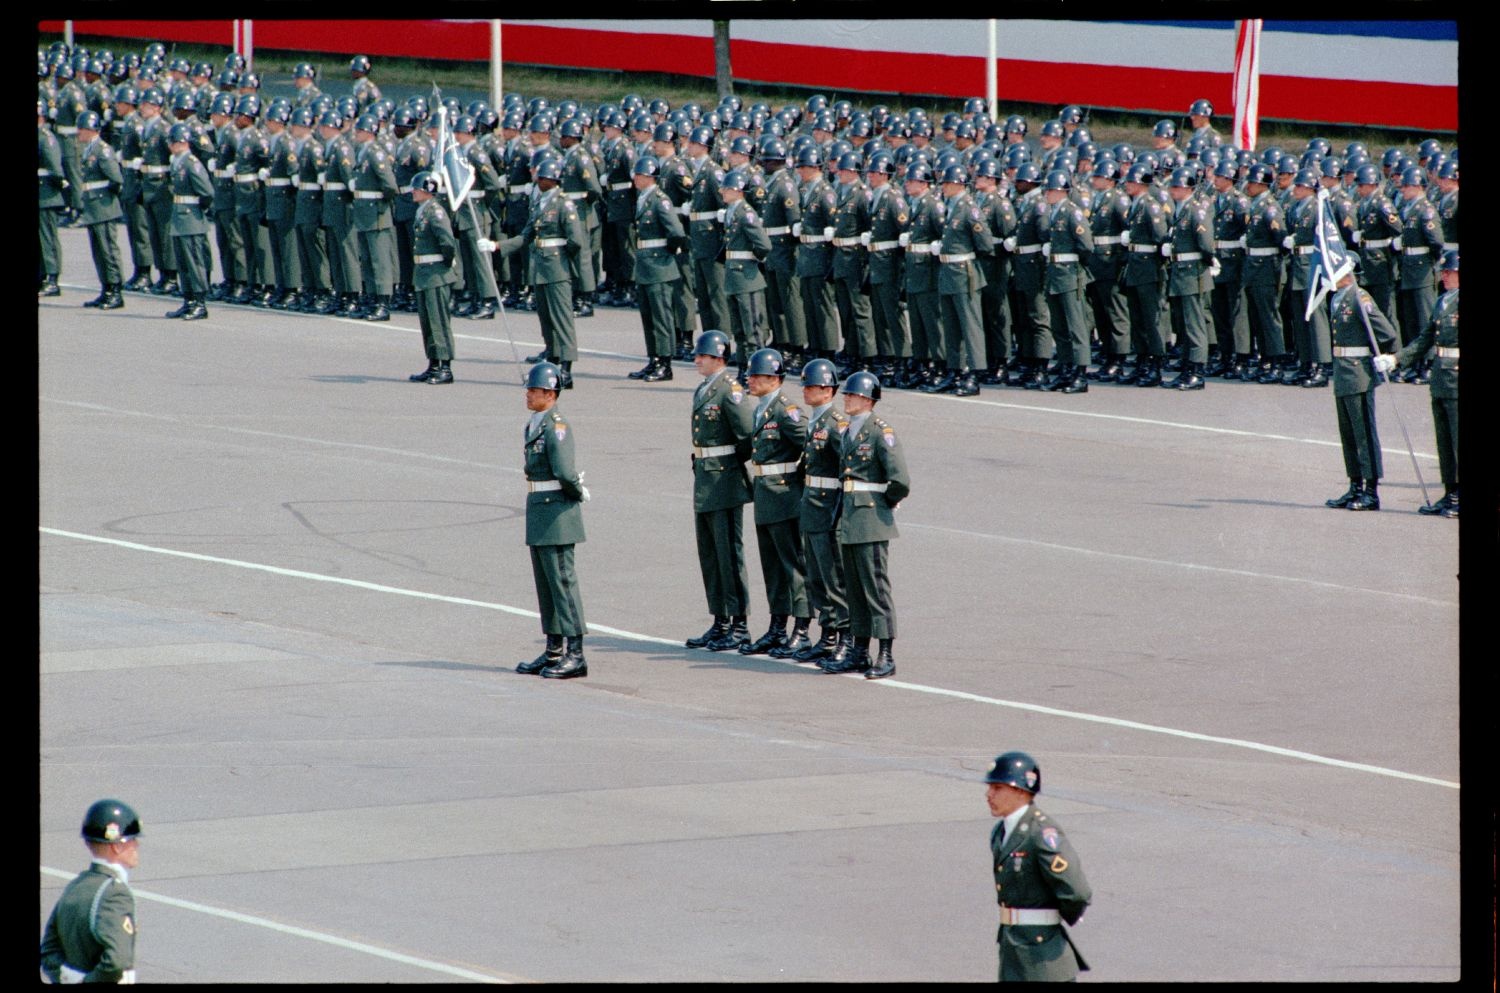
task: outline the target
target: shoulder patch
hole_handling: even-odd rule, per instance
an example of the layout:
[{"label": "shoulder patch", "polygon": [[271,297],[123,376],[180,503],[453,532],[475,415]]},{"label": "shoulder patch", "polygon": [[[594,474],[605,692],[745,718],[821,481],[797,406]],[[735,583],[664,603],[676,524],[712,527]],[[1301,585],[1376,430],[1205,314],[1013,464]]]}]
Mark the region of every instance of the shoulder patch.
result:
[{"label": "shoulder patch", "polygon": [[738,404],[742,401],[744,394],[743,388],[736,381],[732,382],[729,398],[731,403]]},{"label": "shoulder patch", "polygon": [[1059,835],[1057,829],[1049,826],[1042,829],[1041,836],[1043,841],[1049,848],[1056,849],[1059,843]]},{"label": "shoulder patch", "polygon": [[894,433],[893,428],[888,425],[882,425],[882,442],[889,448],[894,448],[896,444],[896,439]]},{"label": "shoulder patch", "polygon": [[789,419],[794,422],[799,422],[801,417],[800,410],[797,406],[789,404],[787,406],[787,414]]},{"label": "shoulder patch", "polygon": [[565,439],[567,432],[567,425],[561,420],[554,421],[554,433],[558,441],[561,441]]}]

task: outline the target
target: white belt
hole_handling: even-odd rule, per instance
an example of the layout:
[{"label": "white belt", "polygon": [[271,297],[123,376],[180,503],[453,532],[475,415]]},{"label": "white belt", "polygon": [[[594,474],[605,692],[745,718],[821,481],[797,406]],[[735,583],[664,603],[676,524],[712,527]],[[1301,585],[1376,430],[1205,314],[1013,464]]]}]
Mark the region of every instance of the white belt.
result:
[{"label": "white belt", "polygon": [[1140,254],[1154,254],[1159,251],[1158,247],[1154,245],[1141,245],[1133,244],[1129,246],[1132,252]]},{"label": "white belt", "polygon": [[375,200],[383,199],[385,195],[383,191],[353,190],[354,199]]},{"label": "white belt", "polygon": [[665,248],[668,243],[668,239],[646,239],[637,241],[636,248],[640,250],[655,248]]},{"label": "white belt", "polygon": [[1057,925],[1061,923],[1059,910],[1053,909],[1035,909],[1006,907],[1002,905],[999,909],[1000,913],[1000,924],[1005,925]]},{"label": "white belt", "polygon": [[144,173],[152,175],[159,175],[167,173],[170,169],[170,165],[142,165],[141,169]]},{"label": "white belt", "polygon": [[887,251],[899,247],[899,240],[893,240],[891,241],[886,241],[872,242],[869,246],[870,251]]},{"label": "white belt", "polygon": [[407,185],[405,186],[398,186],[398,194],[408,194],[413,192],[413,189],[411,185]]},{"label": "white belt", "polygon": [[569,200],[577,200],[586,198],[589,194],[589,191],[584,191],[570,192],[564,191],[564,197]]},{"label": "white belt", "polygon": [[800,241],[805,244],[812,244],[828,242],[831,238],[821,235],[810,235],[804,234],[800,236]]},{"label": "white belt", "polygon": [[1198,261],[1202,259],[1202,253],[1198,252],[1188,252],[1184,253],[1178,253],[1174,255],[1173,260],[1177,262],[1187,262]]},{"label": "white belt", "polygon": [[292,184],[292,178],[274,178],[268,178],[265,182],[268,187],[286,187]]},{"label": "white belt", "polygon": [[726,456],[735,454],[736,450],[735,445],[726,445],[703,448],[701,447],[693,447],[693,454],[698,457],[703,458]]},{"label": "white belt", "polygon": [[476,186],[471,188],[465,198],[469,200],[480,199],[485,195],[486,191],[480,187]]},{"label": "white belt", "polygon": [[326,183],[326,170],[324,171],[320,171],[317,175],[317,184],[323,187]]},{"label": "white belt", "polygon": [[771,463],[767,464],[751,463],[750,470],[752,477],[774,475],[783,475],[795,472],[798,466],[798,462],[784,462],[782,463]]},{"label": "white belt", "polygon": [[1242,237],[1238,239],[1228,240],[1216,240],[1215,244],[1217,248],[1221,250],[1242,249],[1246,246],[1245,238]]},{"label": "white belt", "polygon": [[1053,253],[1050,257],[1051,263],[1069,263],[1079,261],[1079,255],[1072,253]]},{"label": "white belt", "polygon": [[1271,247],[1251,247],[1247,249],[1247,254],[1252,257],[1261,257],[1277,255],[1280,253],[1280,249],[1273,246]]},{"label": "white belt", "polygon": [[63,135],[73,135],[78,133],[78,128],[75,126],[64,126],[58,125],[55,129],[58,134]]},{"label": "white belt", "polygon": [[236,183],[246,184],[254,182],[259,182],[259,177],[256,172],[239,174],[234,177]]},{"label": "white belt", "polygon": [[1334,346],[1332,352],[1334,357],[1353,358],[1369,357],[1372,353],[1370,348],[1366,347],[1342,347]]},{"label": "white belt", "polygon": [[220,179],[233,179],[235,174],[234,166],[232,166],[219,170],[213,172],[214,177]]},{"label": "white belt", "polygon": [[1391,246],[1392,238],[1386,238],[1384,239],[1371,239],[1362,241],[1362,247],[1369,250],[1385,248]]},{"label": "white belt", "polygon": [[608,184],[611,191],[621,191],[630,189],[634,183],[628,181]]},{"label": "white belt", "polygon": [[109,180],[86,182],[81,185],[85,191],[103,189],[110,186]]},{"label": "white belt", "polygon": [[1439,346],[1437,349],[1437,356],[1440,358],[1459,359],[1459,347],[1447,347]]},{"label": "white belt", "polygon": [[414,256],[413,260],[414,264],[442,263],[445,257],[441,254],[423,254]]},{"label": "white belt", "polygon": [[1103,245],[1111,245],[1120,244],[1122,240],[1121,236],[1094,236],[1093,241],[1096,246]]},{"label": "white belt", "polygon": [[1430,246],[1422,246],[1418,247],[1404,247],[1402,252],[1406,255],[1411,256],[1427,255],[1430,250]]},{"label": "white belt", "polygon": [[122,161],[123,168],[140,169],[143,162],[143,157],[138,157],[128,160]]},{"label": "white belt", "polygon": [[1015,254],[1022,255],[1040,252],[1042,246],[1039,244],[1031,244],[1027,245],[1019,245],[1016,250]]},{"label": "white belt", "polygon": [[840,489],[840,483],[839,479],[831,477],[804,475],[805,484],[808,488],[823,489]]},{"label": "white belt", "polygon": [[343,190],[347,189],[347,185],[345,183],[337,182],[323,182],[321,187],[325,190]]},{"label": "white belt", "polygon": [[[496,188],[496,191],[503,194],[509,189],[509,184],[508,180],[502,179]],[[409,188],[405,191],[409,193]]]},{"label": "white belt", "polygon": [[51,170],[40,168],[37,169],[37,174],[39,178],[51,177],[55,174]]},{"label": "white belt", "polygon": [[1444,242],[1441,249],[1445,252],[1450,251],[1455,251],[1459,249],[1459,244],[1456,242]]},{"label": "white belt", "polygon": [[[953,263],[955,264],[967,262],[975,258],[975,252],[950,255],[939,254],[938,258],[941,263]],[[1072,258],[1076,261],[1076,255]]]},{"label": "white belt", "polygon": [[560,248],[565,247],[568,243],[568,239],[564,238],[541,238],[536,240],[536,245],[541,248]]},{"label": "white belt", "polygon": [[1312,253],[1317,250],[1315,245],[1299,245],[1294,247],[1293,252],[1297,255],[1307,255]]},{"label": "white belt", "polygon": [[561,482],[557,480],[532,481],[528,480],[527,483],[528,492],[544,492],[561,490]]},{"label": "white belt", "polygon": [[844,479],[842,486],[844,492],[886,492],[888,482],[868,482],[860,480]]},{"label": "white belt", "polygon": [[765,233],[769,236],[784,235],[790,233],[790,226],[780,226],[778,227],[768,227],[764,229]]},{"label": "white belt", "polygon": [[696,221],[715,220],[717,216],[717,211],[706,211],[694,212],[690,210],[685,212],[691,221]]},{"label": "white belt", "polygon": [[174,203],[181,204],[188,204],[197,205],[199,202],[199,197],[196,195],[174,195],[173,198]]},{"label": "white belt", "polygon": [[756,259],[754,251],[742,251],[735,250],[731,251],[726,251],[726,260],[739,260],[752,261]]},{"label": "white belt", "polygon": [[523,184],[512,184],[510,188],[511,195],[518,196],[524,196],[530,193],[532,188],[532,184],[528,182]]},{"label": "white belt", "polygon": [[832,242],[835,247],[857,247],[860,243],[860,239],[857,235],[853,237],[833,237]]}]

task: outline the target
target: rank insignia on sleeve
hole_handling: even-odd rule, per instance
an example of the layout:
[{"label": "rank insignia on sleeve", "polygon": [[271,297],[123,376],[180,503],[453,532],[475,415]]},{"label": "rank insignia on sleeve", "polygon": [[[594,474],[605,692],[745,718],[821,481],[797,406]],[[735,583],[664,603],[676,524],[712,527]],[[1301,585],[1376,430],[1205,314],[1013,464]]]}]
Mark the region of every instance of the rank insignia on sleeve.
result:
[{"label": "rank insignia on sleeve", "polygon": [[123,918],[122,927],[127,935],[134,935],[135,929],[131,917],[127,915]]},{"label": "rank insignia on sleeve", "polygon": [[1055,855],[1049,866],[1050,870],[1055,873],[1063,873],[1070,865],[1064,857],[1060,855]]},{"label": "rank insignia on sleeve", "polygon": [[796,204],[796,200],[792,197],[787,197],[784,202],[784,206],[787,208],[793,208]]}]

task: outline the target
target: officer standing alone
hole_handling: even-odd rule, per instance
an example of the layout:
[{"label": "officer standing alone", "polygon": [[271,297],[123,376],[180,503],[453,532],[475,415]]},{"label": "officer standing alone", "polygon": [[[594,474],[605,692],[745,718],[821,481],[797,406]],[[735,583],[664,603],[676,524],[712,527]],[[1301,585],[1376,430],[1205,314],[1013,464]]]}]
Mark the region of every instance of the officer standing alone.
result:
[{"label": "officer standing alone", "polygon": [[129,983],[135,982],[135,901],[128,885],[128,871],[139,864],[140,821],[135,811],[124,802],[105,798],[88,807],[80,832],[92,857],[91,864],[65,887],[47,922],[40,948],[40,968],[52,983],[71,984],[88,982]]},{"label": "officer standing alone", "polygon": [[1035,806],[1032,799],[1041,789],[1041,773],[1034,759],[1022,751],[999,754],[985,778],[990,814],[1001,819],[989,836],[1000,921],[997,937],[1000,981],[1071,981],[1088,967],[1062,924],[1076,924],[1093,898],[1079,859],[1057,823]]},{"label": "officer standing alone", "polygon": [[458,254],[459,244],[447,212],[437,197],[441,187],[438,173],[423,170],[412,177],[412,197],[416,207],[413,221],[412,252],[413,285],[425,352],[429,362],[427,370],[408,377],[411,381],[442,385],[453,383],[451,361],[453,357],[450,308],[452,288],[459,280],[453,266]]}]

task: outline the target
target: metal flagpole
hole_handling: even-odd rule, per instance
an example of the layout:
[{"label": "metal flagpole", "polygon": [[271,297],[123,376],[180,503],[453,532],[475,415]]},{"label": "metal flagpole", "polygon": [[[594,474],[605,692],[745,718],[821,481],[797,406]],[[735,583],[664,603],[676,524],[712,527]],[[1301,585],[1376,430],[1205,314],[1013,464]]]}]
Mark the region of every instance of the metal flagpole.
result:
[{"label": "metal flagpole", "polygon": [[[1409,455],[1412,465],[1422,491],[1424,504],[1430,504],[1431,501],[1416,459],[1409,433],[1394,397],[1392,395],[1390,405],[1395,412]],[[1373,355],[1380,355],[1381,351],[1377,342],[1362,300],[1358,295],[1358,286],[1349,287],[1355,294],[1355,305],[1370,342]],[[1383,383],[1390,384],[1388,373],[1377,371]]]},{"label": "metal flagpole", "polygon": [[988,22],[988,55],[986,63],[986,91],[988,111],[992,119],[997,115],[998,93],[997,40],[997,19],[991,18]]}]

